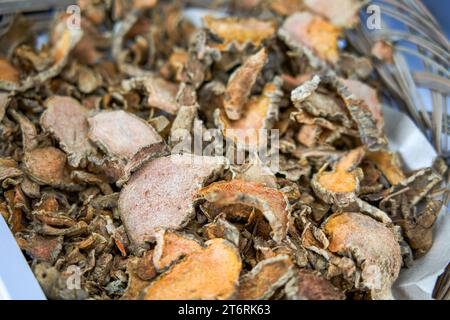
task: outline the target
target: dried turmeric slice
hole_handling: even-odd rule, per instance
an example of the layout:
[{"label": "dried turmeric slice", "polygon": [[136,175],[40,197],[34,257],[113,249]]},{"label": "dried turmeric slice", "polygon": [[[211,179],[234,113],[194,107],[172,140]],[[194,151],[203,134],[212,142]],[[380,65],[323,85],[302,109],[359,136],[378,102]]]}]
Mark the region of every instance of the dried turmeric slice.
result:
[{"label": "dried turmeric slice", "polygon": [[356,198],[356,194],[359,190],[359,182],[362,174],[361,170],[357,168],[365,153],[364,149],[361,147],[351,151],[342,157],[335,165],[334,171],[328,172],[319,171],[312,179],[311,184],[317,195],[325,202],[331,204],[335,204],[339,206],[346,206]]},{"label": "dried turmeric slice", "polygon": [[334,25],[338,27],[349,28],[354,26],[359,20],[358,16],[359,10],[363,4],[363,2],[358,0],[338,0],[334,1],[322,0],[304,0],[304,4],[312,11],[324,17],[330,21]]},{"label": "dried turmeric slice", "polygon": [[223,239],[214,239],[206,242],[207,247],[200,250],[189,255],[183,260],[175,265],[150,284],[143,292],[142,297],[146,300],[174,300],[181,299],[185,300],[198,299],[202,299],[206,300],[213,299],[228,299],[232,298],[236,291],[240,272],[242,267],[239,253],[235,246]]},{"label": "dried turmeric slice", "polygon": [[406,178],[405,174],[404,174],[400,164],[400,160],[397,154],[386,150],[381,150],[373,152],[368,152],[367,157],[369,159],[373,162],[384,175],[393,186],[405,180]]},{"label": "dried turmeric slice", "polygon": [[87,110],[76,100],[70,97],[58,96],[54,96],[45,101],[46,110],[42,115],[40,121],[42,128],[54,134],[60,143],[61,147],[68,155],[68,161],[72,166],[77,167],[88,156],[94,152],[94,147],[90,142],[88,138],[88,132],[89,128],[87,120]]},{"label": "dried turmeric slice", "polygon": [[0,87],[1,89],[12,90],[17,86],[20,84],[19,71],[5,59],[0,59]]},{"label": "dried turmeric slice", "polygon": [[198,197],[206,200],[220,206],[225,206],[233,204],[239,204],[248,206],[259,210],[269,223],[272,230],[271,236],[275,241],[279,242],[285,239],[290,221],[290,207],[284,196],[279,190],[267,187],[261,183],[255,182],[251,182],[235,179],[230,181],[220,181],[212,184],[202,189],[198,193]]},{"label": "dried turmeric slice", "polygon": [[46,147],[32,150],[32,151],[25,153],[24,162],[25,170],[32,179],[40,184],[46,184],[57,187],[65,187],[69,188],[74,185],[70,178],[70,173],[67,164],[67,158],[65,152],[53,147]]},{"label": "dried turmeric slice", "polygon": [[279,36],[286,42],[286,44],[294,49],[303,51],[313,57],[315,54],[319,58],[329,63],[335,64],[339,60],[339,55],[337,41],[340,34],[341,30],[328,22],[320,16],[307,12],[298,12],[289,16],[278,31]]},{"label": "dried turmeric slice", "polygon": [[224,107],[227,117],[232,120],[237,120],[241,118],[242,109],[247,101],[258,75],[261,71],[268,59],[267,53],[265,48],[263,48],[255,54],[251,56],[231,75],[227,85],[224,101]]},{"label": "dried turmeric slice", "polygon": [[239,289],[236,299],[245,300],[258,300],[269,299],[275,292],[279,288],[286,284],[286,282],[294,275],[294,265],[291,259],[288,255],[276,255],[278,256],[261,261],[248,273],[241,278]]},{"label": "dried turmeric slice", "polygon": [[302,269],[298,269],[295,273],[294,277],[286,284],[286,289],[285,289],[287,298],[291,300],[342,300],[346,298],[342,291],[332,285],[327,279],[311,270]]},{"label": "dried turmeric slice", "polygon": [[160,230],[156,232],[155,236],[157,244],[154,249],[153,260],[154,267],[158,270],[162,270],[170,266],[174,262],[182,257],[190,254],[190,253],[198,251],[202,248],[199,242],[192,237],[179,233],[172,231]]},{"label": "dried turmeric slice", "polygon": [[361,269],[361,287],[371,291],[371,295],[373,299],[387,299],[392,298],[391,290],[391,286],[398,276],[402,262],[400,251],[400,247],[393,232],[384,225],[369,217],[360,213],[349,212],[345,212],[341,214],[334,214],[326,221],[323,229],[329,238],[330,243],[327,249],[333,252],[346,257],[350,256],[354,257],[356,263]]},{"label": "dried turmeric slice", "polygon": [[224,168],[225,162],[223,157],[206,157],[184,154],[158,158],[144,165],[141,169],[134,173],[126,185],[121,191],[119,199],[119,207],[120,215],[129,237],[132,242],[139,245],[149,241],[155,241],[155,233],[158,228],[179,229],[187,223],[193,214],[193,202],[195,195],[207,179],[217,174]]},{"label": "dried turmeric slice", "polygon": [[257,150],[262,145],[266,143],[268,138],[264,138],[262,129],[270,129],[278,112],[278,102],[281,94],[276,80],[274,83],[269,83],[265,85],[263,92],[260,96],[251,97],[249,101],[244,106],[242,112],[242,117],[238,120],[234,121],[229,119],[219,108],[215,113],[215,121],[217,125],[222,131],[225,137],[232,140],[238,145],[250,150]]},{"label": "dried turmeric slice", "polygon": [[234,46],[239,50],[243,50],[249,43],[256,47],[260,46],[264,40],[268,39],[274,36],[276,30],[274,22],[261,20],[253,18],[238,18],[234,17],[216,18],[209,16],[205,16],[203,20],[206,28],[213,34],[218,37],[223,41],[217,48],[222,51],[230,49],[230,47]]}]

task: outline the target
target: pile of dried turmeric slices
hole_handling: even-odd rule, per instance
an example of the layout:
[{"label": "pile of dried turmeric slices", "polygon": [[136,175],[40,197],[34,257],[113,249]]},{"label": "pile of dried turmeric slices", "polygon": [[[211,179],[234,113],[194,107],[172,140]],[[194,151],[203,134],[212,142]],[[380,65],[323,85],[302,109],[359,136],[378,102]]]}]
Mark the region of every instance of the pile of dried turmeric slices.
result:
[{"label": "pile of dried turmeric slices", "polygon": [[[361,0],[279,0],[225,1],[218,15],[203,16],[200,26],[184,14],[192,9],[183,1],[80,1],[82,24],[74,29],[68,14],[57,15],[47,35],[47,42],[38,47],[31,23],[19,14],[8,31],[0,38],[0,213],[9,225],[48,299],[392,299],[391,287],[401,271],[431,248],[433,225],[443,204],[435,197],[442,192],[442,178],[447,169],[444,162],[438,158],[431,169],[406,171],[398,154],[390,151],[383,130],[383,117],[371,61],[385,57],[359,57],[345,43],[345,30],[357,24]],[[205,151],[215,138],[242,152],[239,163],[223,154],[206,155]],[[260,136],[261,132],[277,132],[277,139],[268,146],[277,156],[277,166],[271,166],[257,155],[267,142]],[[193,136],[201,131],[199,146]]]}]

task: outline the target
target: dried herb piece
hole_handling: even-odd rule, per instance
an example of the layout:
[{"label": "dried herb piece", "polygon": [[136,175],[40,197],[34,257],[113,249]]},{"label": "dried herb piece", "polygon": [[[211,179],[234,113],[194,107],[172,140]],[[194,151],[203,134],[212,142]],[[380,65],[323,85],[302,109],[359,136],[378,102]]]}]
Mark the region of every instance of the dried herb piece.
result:
[{"label": "dried herb piece", "polygon": [[87,120],[87,110],[76,100],[70,97],[55,96],[46,100],[45,105],[47,109],[42,115],[40,121],[42,128],[54,134],[58,140],[62,148],[68,155],[68,161],[71,166],[78,167],[83,162],[84,164],[87,157],[95,151],[88,138],[88,132],[89,128]]},{"label": "dried herb piece", "polygon": [[198,193],[198,197],[212,203],[217,206],[242,205],[252,207],[260,211],[263,216],[267,219],[272,229],[271,235],[274,240],[278,242],[282,241],[286,236],[290,221],[290,208],[283,194],[276,189],[269,188],[257,182],[248,182],[236,179],[229,181],[220,181],[212,184],[202,189]]},{"label": "dried herb piece", "polygon": [[261,71],[268,59],[266,50],[263,47],[260,51],[246,59],[244,62],[229,78],[225,94],[224,105],[224,109],[227,116],[230,120],[236,120],[240,119],[243,106],[247,101],[258,75]]},{"label": "dried herb piece", "polygon": [[26,153],[24,157],[24,166],[27,173],[32,179],[42,185],[46,184],[51,186],[70,189],[75,187],[73,182],[70,177],[70,172],[67,166],[67,158],[65,152],[53,147],[46,147],[44,148],[38,148]]},{"label": "dried herb piece", "polygon": [[359,20],[358,14],[359,10],[363,4],[363,2],[358,0],[339,0],[335,1],[317,0],[305,0],[304,3],[309,9],[318,14],[323,16],[329,20],[333,24],[338,27],[342,27],[346,28],[353,27]]},{"label": "dried herb piece", "polygon": [[335,204],[341,207],[345,207],[355,199],[356,195],[359,191],[359,183],[362,173],[357,167],[364,156],[365,152],[363,148],[358,148],[351,151],[340,159],[335,166],[334,171],[330,172],[325,172],[323,169],[313,176],[311,183],[312,186],[317,195],[325,202],[331,204]]},{"label": "dried herb piece", "polygon": [[154,249],[153,258],[153,263],[156,269],[159,271],[166,269],[173,263],[183,257],[200,250],[202,247],[199,242],[192,237],[177,232],[162,230],[160,230],[155,233],[156,243],[157,243]]},{"label": "dried herb piece", "polygon": [[286,289],[285,289],[287,298],[293,300],[344,300],[345,296],[342,291],[332,285],[332,283],[319,274],[317,274],[311,270],[302,269],[298,269],[286,285]]},{"label": "dried herb piece", "polygon": [[329,63],[335,64],[339,60],[339,55],[337,41],[340,34],[340,30],[319,16],[308,12],[298,12],[289,16],[278,31],[279,37],[289,46],[293,49],[305,53],[310,59],[310,63],[315,63],[315,54],[319,58]]},{"label": "dried herb piece", "polygon": [[269,21],[260,20],[253,18],[238,18],[234,17],[216,18],[207,15],[203,20],[206,28],[213,34],[221,39],[222,43],[216,46],[222,51],[227,50],[231,48],[235,48],[240,51],[244,50],[249,44],[253,45],[255,47],[259,47],[263,41],[274,36],[276,30],[273,22]]},{"label": "dried herb piece", "polygon": [[193,215],[193,201],[196,193],[207,179],[219,173],[224,167],[224,159],[219,157],[204,157],[185,154],[186,155],[174,155],[156,159],[143,166],[140,170],[133,174],[130,180],[120,193],[119,204],[120,215],[130,238],[135,244],[141,244],[146,241],[154,241],[156,228],[169,228],[178,229],[184,226]]},{"label": "dried herb piece", "polygon": [[392,185],[396,185],[406,179],[405,175],[402,169],[400,164],[400,160],[398,154],[384,150],[373,152],[369,152],[366,157],[371,160],[375,164],[388,180]]},{"label": "dried herb piece", "polygon": [[248,273],[243,276],[240,281],[239,291],[235,299],[246,300],[257,300],[268,299],[293,276],[294,272],[294,266],[292,261],[288,255],[278,255],[277,256],[261,261]]},{"label": "dried herb piece", "polygon": [[361,287],[370,291],[372,299],[392,299],[391,286],[398,276],[402,262],[400,251],[400,247],[392,231],[382,224],[367,216],[357,213],[344,212],[344,213],[332,215],[326,222],[323,229],[331,241],[327,249],[336,254],[353,257],[358,265],[361,269]]},{"label": "dried herb piece", "polygon": [[89,138],[101,148],[111,159],[119,162],[120,167],[123,167],[123,175],[118,182],[120,184],[128,180],[129,175],[147,161],[152,158],[160,155],[165,152],[165,144],[163,140],[152,126],[133,114],[121,110],[119,111],[104,111],[88,119],[90,128],[89,133]]},{"label": "dried herb piece", "polygon": [[229,120],[227,116],[218,108],[215,112],[215,118],[217,126],[223,131],[224,136],[232,140],[238,145],[251,150],[258,150],[261,144],[266,143],[267,138],[261,134],[261,129],[271,129],[273,121],[277,116],[278,112],[278,105],[280,94],[278,82],[266,84],[262,94],[256,97],[251,97],[242,110],[242,117],[238,120]]},{"label": "dried herb piece", "polygon": [[143,292],[143,298],[147,300],[176,299],[227,299],[232,298],[235,293],[241,268],[241,262],[238,251],[235,246],[223,239],[214,239],[206,242],[206,248],[188,255],[185,259],[175,265],[151,283]]}]

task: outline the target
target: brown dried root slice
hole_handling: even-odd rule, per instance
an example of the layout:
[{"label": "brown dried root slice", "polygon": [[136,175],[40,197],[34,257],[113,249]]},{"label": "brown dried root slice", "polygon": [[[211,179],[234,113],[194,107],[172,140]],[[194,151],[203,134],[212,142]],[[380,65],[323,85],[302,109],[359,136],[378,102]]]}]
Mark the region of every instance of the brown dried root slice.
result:
[{"label": "brown dried root slice", "polygon": [[22,135],[22,139],[23,149],[25,152],[30,151],[34,149],[38,146],[38,136],[37,132],[36,127],[33,122],[32,122],[25,116],[14,109],[10,108],[8,112],[12,117],[19,125],[21,130]]},{"label": "brown dried root slice", "polygon": [[[147,258],[152,258],[152,251],[148,251],[143,257],[130,257],[127,262],[128,283],[124,293],[121,298],[121,300],[136,300],[140,299],[140,295],[143,289],[144,289],[151,283],[150,280],[157,275],[156,271],[152,265],[152,261]],[[145,279],[142,279],[142,270],[145,265],[146,269],[146,274]]]},{"label": "brown dried root slice", "polygon": [[[337,92],[343,100],[352,118],[357,125],[360,135],[361,140],[366,146],[369,151],[376,151],[386,147],[387,145],[387,140],[383,132],[382,128],[379,127],[377,120],[380,116],[378,111],[376,111],[377,107],[372,106],[372,108],[363,100],[364,98],[357,96],[362,91],[355,90],[355,93],[351,92],[346,86],[346,85],[336,78],[331,77],[328,81],[335,87]],[[358,89],[357,85],[355,89]]]},{"label": "brown dried root slice", "polygon": [[52,45],[50,54],[53,62],[51,66],[35,75],[31,75],[21,82],[20,86],[15,90],[21,91],[25,91],[36,85],[36,83],[41,83],[58,75],[62,70],[66,64],[69,58],[69,55],[72,50],[77,44],[83,36],[83,32],[76,28],[71,28],[67,20],[68,16],[61,15],[58,22],[53,29],[53,33],[51,36]]},{"label": "brown dried root slice", "polygon": [[276,13],[283,16],[287,16],[295,12],[301,11],[305,8],[304,4],[300,1],[296,0],[271,0],[273,1],[269,1],[270,9]]},{"label": "brown dried root slice", "polygon": [[263,184],[268,187],[275,188],[277,187],[276,177],[269,167],[264,164],[257,154],[249,155],[250,161],[243,165],[238,168],[238,171],[233,178],[252,182],[258,182]]},{"label": "brown dried root slice", "polygon": [[267,53],[265,48],[263,48],[255,54],[249,57],[229,78],[225,94],[224,103],[224,110],[229,119],[233,120],[237,120],[241,118],[242,108],[246,103],[259,73],[267,62],[268,58]]},{"label": "brown dried root slice", "polygon": [[204,237],[208,239],[222,238],[227,240],[234,244],[237,247],[239,247],[239,243],[240,233],[237,227],[232,224],[225,219],[226,214],[221,214],[216,217],[213,222],[207,224],[203,226],[202,232]]},{"label": "brown dried root slice", "polygon": [[276,189],[267,187],[260,183],[254,182],[248,182],[241,180],[236,179],[229,181],[222,181],[214,183],[200,190],[197,197],[213,203],[217,206],[240,205],[244,205],[259,210],[269,223],[272,230],[271,235],[276,242],[279,242],[286,238],[288,228],[290,221],[290,206],[282,193]]},{"label": "brown dried root slice", "polygon": [[200,243],[191,236],[172,231],[158,230],[155,234],[156,241],[157,243],[154,249],[153,259],[153,263],[157,271],[161,271],[169,267],[173,263],[185,256],[202,249]]},{"label": "brown dried root slice", "polygon": [[[409,209],[416,205],[436,186],[442,181],[442,176],[431,168],[426,168],[416,172],[404,180],[388,189],[383,199],[380,203],[380,208],[387,208],[387,202],[396,202],[397,205],[401,204],[403,197]],[[393,212],[394,216],[395,212]]]},{"label": "brown dried root slice", "polygon": [[11,64],[5,59],[1,58],[0,61],[0,89],[9,90],[15,90],[20,84],[20,75],[18,70]]},{"label": "brown dried root slice", "polygon": [[16,240],[21,250],[23,250],[34,259],[35,259],[39,262],[47,262],[53,264],[58,257],[62,249],[63,245],[63,237],[47,237],[35,234],[31,235],[24,236],[26,235],[16,237]]},{"label": "brown dried root slice", "polygon": [[15,160],[8,158],[0,158],[0,184],[4,180],[6,179],[19,177],[23,175],[23,171],[19,169],[17,164]]},{"label": "brown dried root slice", "polygon": [[143,292],[143,298],[147,300],[170,300],[181,299],[186,300],[201,299],[205,300],[214,299],[230,299],[235,294],[242,265],[239,253],[235,246],[223,239],[214,239],[206,242],[207,247],[200,250],[189,255],[183,260],[175,265],[150,284]]},{"label": "brown dried root slice", "polygon": [[337,41],[340,34],[340,29],[331,24],[319,16],[308,12],[297,12],[288,17],[278,31],[279,37],[289,46],[293,49],[303,51],[308,57],[311,63],[316,64],[318,63],[313,60],[317,60],[314,55],[327,62],[334,64],[338,61],[339,55]]},{"label": "brown dried root slice", "polygon": [[148,106],[160,109],[170,114],[176,114],[179,106],[176,100],[178,89],[177,85],[162,78],[161,77],[150,77],[138,77],[123,81],[122,86],[127,91],[134,89],[142,90],[148,95],[147,104]]},{"label": "brown dried root slice", "polygon": [[216,47],[222,51],[228,50],[233,46],[240,51],[244,50],[247,45],[251,44],[255,47],[261,46],[262,42],[265,40],[273,37],[276,31],[274,22],[261,20],[253,18],[238,18],[234,17],[216,18],[207,15],[203,20],[205,26],[211,33],[220,38],[223,42]]},{"label": "brown dried root slice", "polygon": [[442,201],[430,199],[421,211],[417,213],[417,217],[415,218],[396,220],[395,222],[402,227],[402,229],[405,239],[408,243],[415,253],[415,257],[418,258],[422,256],[429,251],[433,243],[433,226],[441,210],[443,205]]},{"label": "brown dried root slice", "polygon": [[346,28],[350,28],[357,24],[359,20],[358,14],[363,2],[358,0],[339,0],[335,1],[319,0],[304,0],[304,4],[311,10],[317,14],[323,16],[329,20],[332,24],[338,27]]},{"label": "brown dried root slice", "polygon": [[192,202],[197,191],[202,187],[204,182],[222,171],[225,164],[225,159],[221,157],[205,157],[186,154],[182,155],[173,155],[156,159],[146,164],[138,171],[134,173],[129,181],[120,193],[119,204],[120,215],[129,237],[136,244],[142,244],[146,241],[155,241],[155,233],[157,228],[178,229],[184,226],[190,219],[193,213],[193,207]]},{"label": "brown dried root slice", "polygon": [[376,166],[383,174],[391,184],[391,185],[395,185],[401,182],[406,179],[406,177],[403,171],[398,154],[396,153],[385,150],[381,150],[373,152],[367,152],[367,158],[373,162]]},{"label": "brown dried root slice", "polygon": [[297,269],[295,274],[287,284],[285,289],[287,298],[291,300],[344,300],[345,296],[343,292],[337,288],[333,286],[331,282],[321,275],[316,273],[311,270],[301,269]]},{"label": "brown dried root slice", "polygon": [[89,138],[101,148],[112,160],[116,160],[123,163],[123,177],[117,182],[120,184],[128,180],[130,173],[134,171],[144,163],[150,159],[160,155],[166,151],[164,141],[155,130],[152,126],[133,114],[120,110],[118,111],[104,111],[88,119],[90,127]]},{"label": "brown dried root slice", "polygon": [[270,129],[278,113],[278,104],[281,94],[278,81],[273,82],[265,85],[263,92],[260,96],[251,97],[249,101],[244,106],[242,111],[243,115],[240,119],[235,121],[229,120],[222,110],[217,109],[214,115],[216,124],[222,131],[225,137],[234,141],[237,145],[250,150],[257,150],[262,146],[267,143],[269,137],[265,137],[262,129]]},{"label": "brown dried root slice", "polygon": [[288,255],[276,255],[278,256],[261,261],[248,273],[243,276],[240,281],[239,291],[236,296],[236,299],[243,300],[262,300],[269,299],[274,294],[276,290],[282,287],[294,274],[294,265],[291,259]]},{"label": "brown dried root slice", "polygon": [[385,226],[371,218],[359,213],[343,212],[345,213],[332,215],[326,222],[323,229],[329,238],[330,242],[328,250],[337,254],[348,257],[353,257],[361,271],[361,281],[360,288],[370,290],[372,299],[392,299],[391,287],[398,276],[402,262],[400,251],[400,247],[393,232]]},{"label": "brown dried root slice", "polygon": [[90,155],[95,151],[94,147],[90,142],[88,138],[88,132],[89,128],[87,120],[87,110],[76,100],[70,97],[59,96],[55,96],[45,100],[46,111],[41,115],[40,123],[43,129],[52,133],[58,140],[62,149],[68,154],[68,161],[71,166],[76,167]]},{"label": "brown dried root slice", "polygon": [[[352,121],[350,120],[348,112],[345,106],[335,97],[331,95],[322,93],[317,90],[321,81],[319,76],[314,76],[312,80],[306,81],[291,92],[291,100],[299,111],[305,111],[312,116],[320,119],[324,118],[330,121],[337,122],[348,128],[352,127]],[[334,128],[327,128],[332,130]]]},{"label": "brown dried root slice", "polygon": [[26,172],[33,180],[42,185],[46,185],[47,184],[51,186],[66,189],[72,189],[77,188],[76,184],[70,179],[70,171],[67,165],[67,158],[65,152],[53,147],[46,147],[32,150],[32,151],[25,153],[23,161],[25,170]]},{"label": "brown dried root slice", "polygon": [[362,99],[368,107],[372,115],[376,122],[377,126],[379,130],[383,130],[384,126],[384,121],[381,104],[378,98],[376,90],[369,86],[364,83],[357,80],[349,79],[339,79],[348,89],[351,93],[355,95],[357,99]]},{"label": "brown dried root slice", "polygon": [[313,176],[311,183],[313,189],[318,196],[324,201],[329,204],[334,204],[339,207],[343,207],[347,206],[354,201],[359,190],[360,179],[362,178],[362,171],[357,167],[364,156],[365,152],[363,148],[360,147],[349,152],[345,155],[337,162],[333,171],[329,172],[324,172],[323,169]]}]

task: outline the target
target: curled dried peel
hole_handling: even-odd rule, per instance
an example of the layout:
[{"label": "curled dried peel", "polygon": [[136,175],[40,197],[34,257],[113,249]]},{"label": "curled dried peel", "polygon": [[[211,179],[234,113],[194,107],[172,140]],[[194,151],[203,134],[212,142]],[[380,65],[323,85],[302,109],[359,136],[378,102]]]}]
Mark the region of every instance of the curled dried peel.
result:
[{"label": "curled dried peel", "polygon": [[334,171],[328,172],[319,171],[312,179],[311,184],[316,194],[325,202],[331,204],[335,204],[339,206],[346,206],[355,200],[356,194],[359,190],[359,184],[362,171],[356,168],[362,159],[365,153],[363,148],[358,148],[349,152],[338,161],[335,166]]},{"label": "curled dried peel", "polygon": [[322,276],[317,274],[310,270],[303,269],[299,269],[286,285],[286,294],[288,299],[293,300],[344,300],[345,296],[342,292],[331,284],[332,283]]},{"label": "curled dried peel", "polygon": [[347,88],[353,94],[359,99],[363,100],[368,107],[376,123],[379,130],[383,130],[384,125],[384,121],[381,104],[378,98],[376,90],[362,82],[352,79],[339,79]]},{"label": "curled dried peel", "polygon": [[335,214],[328,219],[323,228],[328,237],[330,242],[327,250],[340,255],[353,257],[358,265],[361,269],[361,287],[370,290],[373,299],[392,299],[391,286],[398,276],[402,262],[400,251],[400,247],[395,237],[394,233],[385,226],[371,218],[359,213],[345,212],[341,214]]},{"label": "curled dried peel", "polygon": [[224,107],[227,117],[232,120],[236,120],[240,119],[243,106],[247,101],[258,75],[261,71],[268,59],[267,53],[265,47],[255,54],[251,56],[231,75],[227,85],[224,101]]},{"label": "curled dried peel", "polygon": [[406,179],[406,177],[402,169],[400,164],[400,160],[397,154],[386,150],[378,150],[380,151],[370,152],[367,154],[367,158],[371,160],[375,164],[388,180],[392,185],[396,185]]},{"label": "curled dried peel", "polygon": [[70,165],[76,167],[89,155],[93,153],[95,149],[91,144],[88,138],[88,134],[89,128],[87,120],[87,110],[76,100],[70,97],[58,96],[54,96],[45,101],[46,110],[42,115],[40,121],[42,128],[54,134],[60,143],[61,147],[68,155],[68,160]]},{"label": "curled dried peel", "polygon": [[225,167],[225,159],[221,157],[205,157],[186,154],[182,155],[173,155],[152,160],[132,175],[125,187],[120,191],[119,206],[120,215],[129,237],[136,244],[142,244],[146,241],[153,241],[157,228],[178,229],[187,224],[193,213],[193,207],[192,203],[197,192],[209,178],[219,173]]},{"label": "curled dried peel", "polygon": [[222,39],[223,43],[217,46],[220,51],[228,50],[231,45],[235,45],[238,50],[242,50],[249,44],[259,47],[263,41],[274,36],[276,30],[274,22],[261,20],[253,18],[237,18],[233,17],[219,18],[215,18],[211,16],[206,16],[203,20],[206,28],[213,34]]},{"label": "curled dried peel", "polygon": [[376,107],[371,108],[366,102],[363,97],[358,96],[358,89],[354,93],[349,90],[349,88],[337,78],[332,77],[326,80],[331,83],[335,88],[337,92],[341,97],[345,104],[352,118],[357,125],[360,135],[361,140],[366,146],[369,151],[376,151],[386,147],[387,141],[382,129],[379,126],[377,122],[377,114]]},{"label": "curled dried peel", "polygon": [[241,118],[235,121],[229,120],[222,110],[217,109],[215,113],[215,120],[217,125],[222,131],[225,137],[232,140],[238,145],[250,150],[257,150],[260,146],[267,142],[265,138],[263,129],[270,129],[272,122],[278,113],[278,102],[281,94],[277,82],[266,84],[262,94],[256,97],[251,97],[242,110],[243,113]]},{"label": "curled dried peel", "polygon": [[294,49],[304,51],[310,58],[315,54],[321,59],[333,64],[337,63],[339,56],[337,41],[341,31],[321,17],[308,12],[297,12],[288,17],[278,31],[278,35],[290,46]]},{"label": "curled dried peel", "polygon": [[164,79],[159,77],[148,76],[146,77],[138,77],[123,81],[122,86],[125,90],[140,89],[144,91],[148,95],[147,104],[148,106],[160,109],[170,114],[176,114],[179,107],[176,100],[176,96],[178,91],[178,86],[175,84]]},{"label": "curled dried peel", "polygon": [[153,263],[155,267],[158,271],[163,270],[168,267],[174,262],[183,257],[199,250],[202,249],[201,245],[192,237],[175,232],[163,230],[160,230],[155,233],[156,243],[157,243],[154,249],[153,259]]},{"label": "curled dried peel", "polygon": [[269,223],[272,230],[271,236],[277,243],[286,238],[288,228],[290,221],[290,207],[283,194],[276,189],[267,187],[260,183],[243,181],[236,179],[230,181],[222,181],[214,183],[202,189],[198,193],[198,197],[205,199],[209,202],[213,202],[216,205],[223,206],[240,204],[255,208],[260,211]]},{"label": "curled dried peel", "polygon": [[274,294],[276,290],[284,285],[294,274],[294,265],[291,259],[288,255],[277,255],[275,257],[263,260],[256,265],[252,270],[241,278],[239,289],[236,299],[243,300],[258,300],[269,299]]},{"label": "curled dried peel", "polygon": [[231,299],[235,293],[242,265],[239,253],[235,246],[223,239],[213,239],[206,243],[207,247],[192,253],[183,260],[176,264],[149,285],[143,292],[143,298],[147,300],[168,300],[181,299],[185,300],[198,299]]}]

